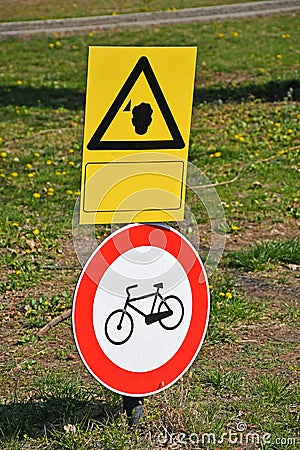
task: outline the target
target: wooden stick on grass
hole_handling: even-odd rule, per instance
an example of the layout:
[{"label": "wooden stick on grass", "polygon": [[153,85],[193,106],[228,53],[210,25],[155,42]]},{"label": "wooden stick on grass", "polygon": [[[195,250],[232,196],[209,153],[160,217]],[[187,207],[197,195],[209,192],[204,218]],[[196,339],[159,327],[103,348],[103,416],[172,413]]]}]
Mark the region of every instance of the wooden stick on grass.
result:
[{"label": "wooden stick on grass", "polygon": [[58,316],[54,318],[50,321],[42,328],[41,328],[37,334],[38,337],[42,337],[44,335],[52,328],[64,320],[71,316],[72,310],[73,309],[69,309],[65,311]]}]

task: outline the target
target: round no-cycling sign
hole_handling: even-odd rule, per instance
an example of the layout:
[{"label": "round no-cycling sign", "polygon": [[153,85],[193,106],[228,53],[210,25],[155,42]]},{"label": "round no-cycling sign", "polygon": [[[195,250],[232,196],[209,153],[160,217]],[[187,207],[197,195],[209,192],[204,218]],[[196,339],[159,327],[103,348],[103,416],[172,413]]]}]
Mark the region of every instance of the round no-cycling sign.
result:
[{"label": "round no-cycling sign", "polygon": [[88,260],[79,278],[74,297],[73,308],[73,330],[76,344],[81,358],[92,375],[106,387],[118,393],[134,397],[145,396],[156,393],[170,386],[183,375],[195,359],[203,341],[207,329],[209,313],[209,296],[208,283],[203,265],[197,253],[187,239],[174,229],[168,227],[145,224],[131,224],[119,229],[100,244]]}]

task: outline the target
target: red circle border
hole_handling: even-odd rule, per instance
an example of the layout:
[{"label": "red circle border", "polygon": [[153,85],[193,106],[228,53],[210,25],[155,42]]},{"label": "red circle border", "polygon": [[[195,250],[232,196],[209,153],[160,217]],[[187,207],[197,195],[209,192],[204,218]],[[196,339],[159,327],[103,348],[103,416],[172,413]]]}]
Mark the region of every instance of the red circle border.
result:
[{"label": "red circle border", "polygon": [[[157,392],[170,386],[186,371],[195,358],[200,348],[206,332],[209,313],[209,295],[208,284],[202,262],[192,245],[178,232],[172,228],[162,227],[145,224],[132,224],[122,228],[104,240],[91,256],[83,269],[76,288],[73,305],[73,331],[76,344],[81,357],[84,363],[93,376],[104,385],[114,391],[123,394],[133,396],[146,396]],[[159,247],[167,251],[177,259],[186,273],[192,291],[192,314],[190,324],[185,338],[181,346],[171,359],[161,366],[147,372],[133,372],[123,369],[112,362],[103,351],[96,337],[93,325],[93,307],[96,291],[101,280],[108,267],[122,254],[133,248],[151,245]],[[164,234],[152,233],[158,229]],[[149,236],[152,232],[151,242]],[[165,237],[159,240],[159,236]],[[153,236],[155,237],[153,245]]]}]

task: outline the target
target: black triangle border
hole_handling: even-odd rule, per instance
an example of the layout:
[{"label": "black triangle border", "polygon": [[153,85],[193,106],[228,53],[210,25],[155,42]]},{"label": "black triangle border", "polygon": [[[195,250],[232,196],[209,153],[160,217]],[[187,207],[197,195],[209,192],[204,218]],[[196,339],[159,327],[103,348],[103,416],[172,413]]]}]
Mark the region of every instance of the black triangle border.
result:
[{"label": "black triangle border", "polygon": [[[139,58],[139,59],[104,117],[87,145],[87,150],[144,150],[167,149],[180,149],[184,148],[185,144],[177,125],[158,82],[148,59],[145,55]],[[106,131],[142,72],[143,72],[155,98],[173,139],[169,140],[133,141],[100,141]]]}]

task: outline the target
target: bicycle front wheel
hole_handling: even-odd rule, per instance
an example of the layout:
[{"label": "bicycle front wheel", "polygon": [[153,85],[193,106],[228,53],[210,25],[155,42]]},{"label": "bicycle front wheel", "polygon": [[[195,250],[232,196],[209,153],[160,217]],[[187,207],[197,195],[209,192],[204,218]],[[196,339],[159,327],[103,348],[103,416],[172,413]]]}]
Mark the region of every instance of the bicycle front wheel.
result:
[{"label": "bicycle front wheel", "polygon": [[108,317],[105,323],[105,336],[111,343],[115,345],[119,345],[123,344],[128,341],[132,334],[134,326],[132,317],[128,312],[120,309],[119,310],[113,311]]},{"label": "bicycle front wheel", "polygon": [[162,327],[167,330],[173,330],[179,326],[183,319],[184,313],[184,309],[182,301],[176,296],[171,295],[164,298],[160,304],[157,312],[172,311],[172,315],[169,316],[158,321]]}]

